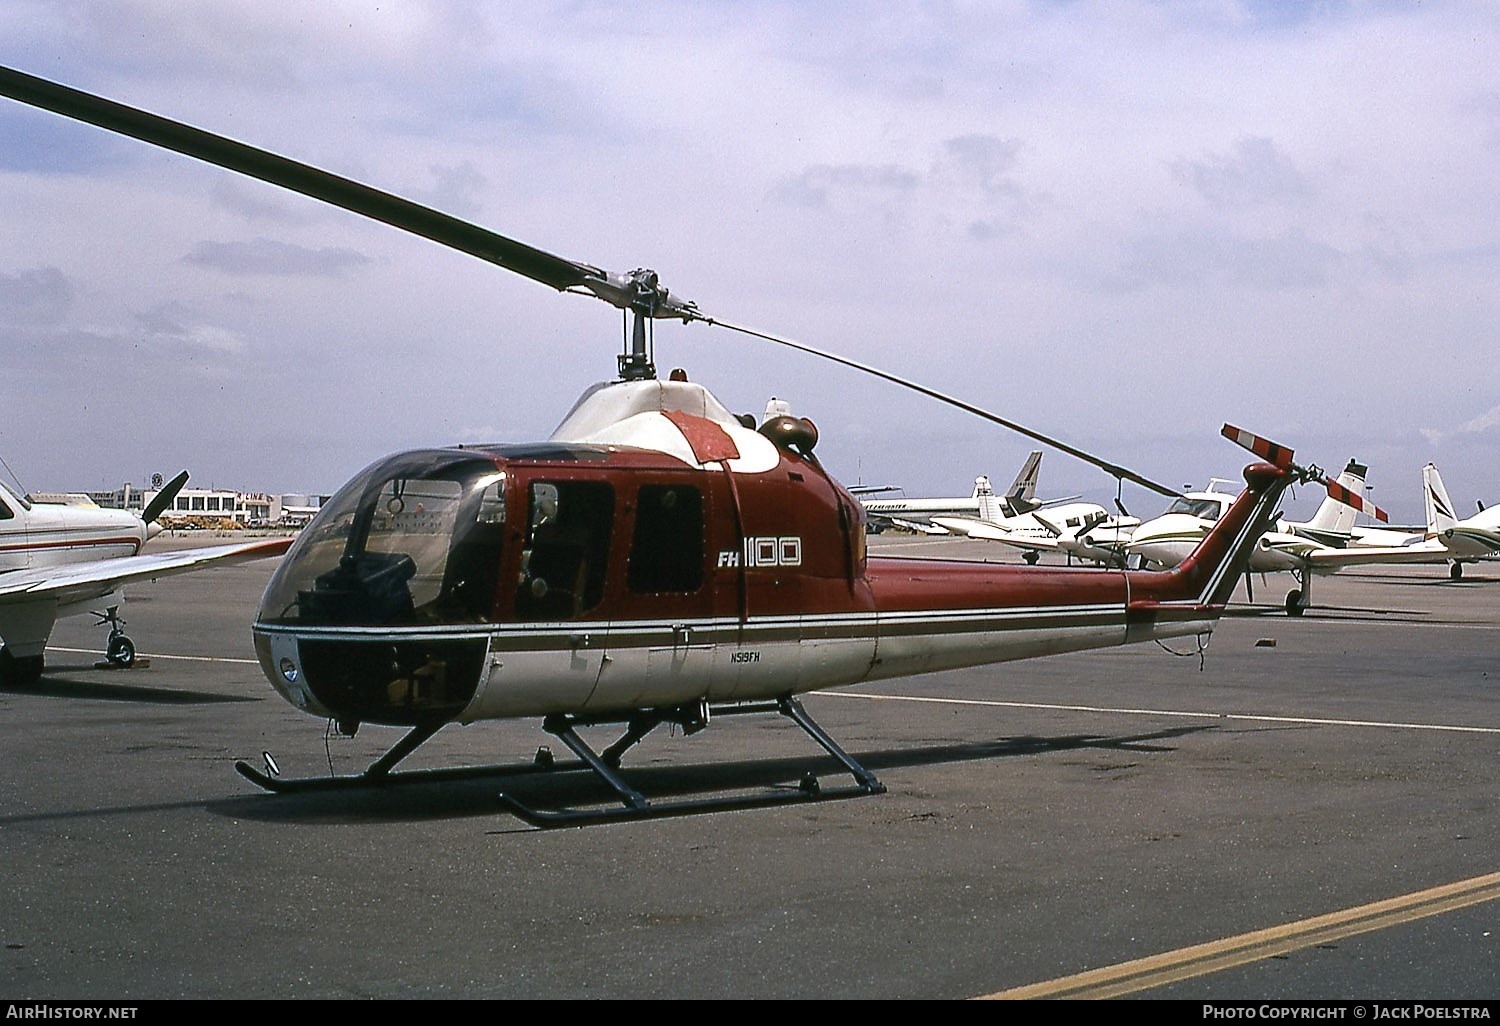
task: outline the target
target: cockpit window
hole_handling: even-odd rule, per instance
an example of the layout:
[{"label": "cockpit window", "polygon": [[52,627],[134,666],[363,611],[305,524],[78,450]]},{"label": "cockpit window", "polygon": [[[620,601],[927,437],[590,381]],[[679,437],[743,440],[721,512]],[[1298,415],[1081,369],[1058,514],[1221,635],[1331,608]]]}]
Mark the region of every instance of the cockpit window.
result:
[{"label": "cockpit window", "polygon": [[406,453],[368,469],[330,501],[308,527],[273,578],[261,605],[262,622],[383,626],[432,623],[479,623],[494,619],[505,530],[505,475],[492,461],[444,453]]},{"label": "cockpit window", "polygon": [[1222,507],[1220,503],[1210,499],[1197,499],[1183,496],[1176,499],[1169,507],[1164,515],[1180,513],[1211,521],[1217,521],[1221,514]]}]

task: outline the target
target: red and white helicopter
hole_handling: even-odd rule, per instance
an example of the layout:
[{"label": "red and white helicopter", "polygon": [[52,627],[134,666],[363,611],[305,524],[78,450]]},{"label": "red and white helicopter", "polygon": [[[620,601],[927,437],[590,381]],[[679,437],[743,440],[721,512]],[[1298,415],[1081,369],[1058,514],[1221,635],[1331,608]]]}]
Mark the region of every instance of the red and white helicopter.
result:
[{"label": "red and white helicopter", "polygon": [[[264,674],[287,701],[351,734],[363,723],[403,727],[407,732],[383,757],[355,776],[286,779],[267,755],[265,772],[241,762],[243,775],[274,792],[362,786],[509,770],[555,768],[548,757],[523,766],[394,772],[395,765],[447,724],[533,716],[614,791],[618,806],[542,811],[507,798],[508,808],[534,824],[549,825],[877,794],[886,788],[807,716],[798,694],[879,679],[1211,632],[1286,487],[1321,473],[1280,459],[1246,468],[1246,488],[1191,555],[1170,572],[1020,566],[870,556],[861,503],[819,464],[812,422],[785,414],[760,423],[731,413],[704,388],[677,371],[660,381],[653,366],[651,327],[656,318],[715,325],[839,362],[961,408],[1168,495],[1176,491],[968,404],[849,359],[713,318],[662,288],[654,272],[613,273],[551,254],[369,187],[203,131],[12,70],[0,69],[0,94],[277,184],[399,227],[564,291],[595,296],[634,316],[618,379],[591,387],[545,442],[424,449],[391,455],[362,471],[330,500],[297,540],[268,585],[252,633]],[[723,715],[774,711],[794,721],[853,777],[852,785],[825,789],[811,772],[788,789],[689,799],[649,800],[619,770],[624,753],[662,723],[694,733]],[[598,724],[624,727],[618,741],[597,752],[579,732]]]},{"label": "red and white helicopter", "polygon": [[0,684],[15,685],[34,683],[44,671],[44,650],[57,618],[90,613],[111,627],[105,655],[109,663],[126,668],[135,662],[135,646],[125,633],[118,612],[118,593],[127,584],[198,569],[282,554],[292,539],[277,539],[156,553],[140,553],[143,545],[162,530],[156,519],[171,503],[188,479],[186,470],[161,489],[140,515],[125,510],[35,502],[0,483]]}]

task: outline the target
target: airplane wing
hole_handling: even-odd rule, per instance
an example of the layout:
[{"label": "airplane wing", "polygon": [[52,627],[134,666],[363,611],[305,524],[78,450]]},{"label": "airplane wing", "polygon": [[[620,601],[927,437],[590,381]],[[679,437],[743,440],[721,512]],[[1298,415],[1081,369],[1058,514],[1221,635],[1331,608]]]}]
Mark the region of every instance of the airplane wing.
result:
[{"label": "airplane wing", "polygon": [[1451,561],[1455,556],[1450,550],[1434,540],[1426,540],[1409,545],[1384,547],[1366,546],[1316,550],[1304,555],[1310,565],[1315,571],[1330,572],[1350,566],[1392,564],[1437,564]]},{"label": "airplane wing", "polygon": [[953,534],[980,540],[1001,542],[1022,549],[1041,552],[1054,552],[1058,550],[1057,538],[1047,536],[1023,536],[1002,525],[990,521],[958,517],[934,517],[932,522]]},{"label": "airplane wing", "polygon": [[895,517],[889,516],[884,518],[896,526],[917,533],[932,535],[938,535],[951,533],[942,527],[935,524],[926,524]]},{"label": "airplane wing", "polygon": [[225,565],[281,555],[291,546],[292,538],[277,538],[229,545],[177,550],[18,571],[0,574],[0,606],[45,600],[55,601],[61,606],[102,597],[126,584],[189,571],[211,564]]}]

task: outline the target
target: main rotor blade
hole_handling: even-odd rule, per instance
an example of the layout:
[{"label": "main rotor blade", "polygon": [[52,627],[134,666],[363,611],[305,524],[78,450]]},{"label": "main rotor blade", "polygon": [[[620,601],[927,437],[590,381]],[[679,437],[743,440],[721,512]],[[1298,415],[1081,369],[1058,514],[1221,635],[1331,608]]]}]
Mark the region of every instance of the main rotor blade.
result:
[{"label": "main rotor blade", "polygon": [[585,291],[616,306],[649,316],[705,322],[774,342],[857,369],[963,410],[1099,467],[1118,479],[1128,480],[1166,496],[1180,493],[1124,468],[955,398],[871,366],[795,342],[710,318],[658,285],[655,272],[639,270],[622,275],[563,258],[404,199],[296,161],[200,129],[0,65],[0,95],[242,173],[371,218],[453,248],[562,291]]},{"label": "main rotor blade", "polygon": [[560,290],[583,287],[609,277],[603,270],[551,254],[393,195],[243,143],[5,67],[0,67],[0,95],[187,155],[315,198],[435,241]]},{"label": "main rotor blade", "polygon": [[1153,481],[1135,472],[992,413],[965,401],[863,363],[801,343],[710,317],[702,317],[703,322],[775,343],[861,371],[960,409],[1080,459],[1104,470],[1112,476],[1125,479],[1169,497],[1178,497],[1182,492]]}]

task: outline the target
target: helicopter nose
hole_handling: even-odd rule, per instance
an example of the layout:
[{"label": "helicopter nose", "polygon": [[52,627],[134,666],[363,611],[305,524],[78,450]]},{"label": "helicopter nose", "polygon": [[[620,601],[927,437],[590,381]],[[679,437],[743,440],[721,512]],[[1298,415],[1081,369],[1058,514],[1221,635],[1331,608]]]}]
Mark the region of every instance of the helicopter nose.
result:
[{"label": "helicopter nose", "polygon": [[263,673],[277,691],[291,704],[302,711],[326,716],[331,714],[320,706],[308,688],[305,675],[302,671],[298,639],[288,635],[266,635],[256,632],[254,636],[254,645]]}]

